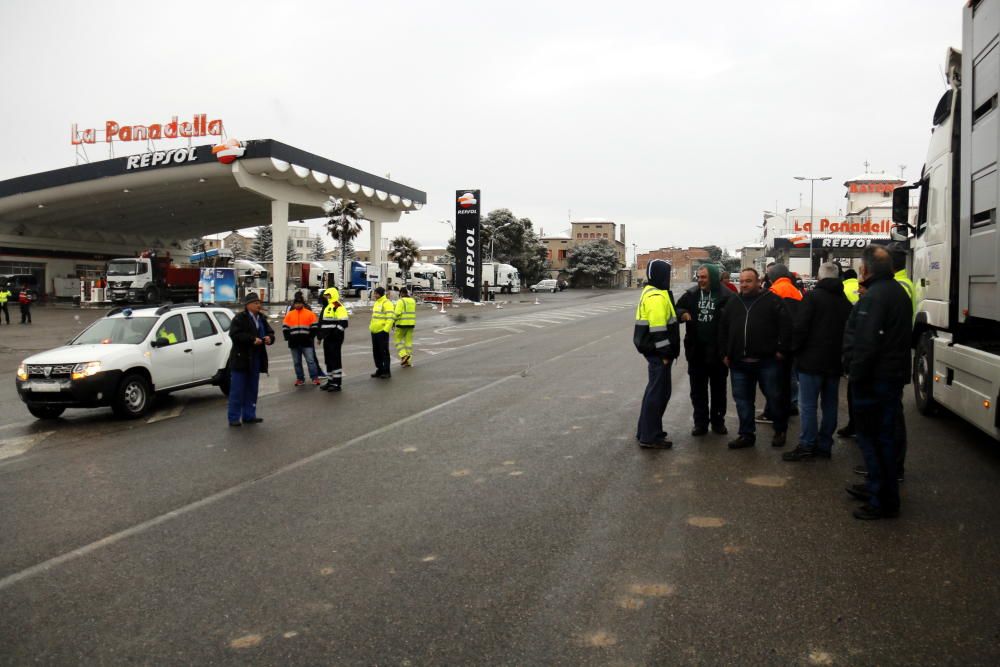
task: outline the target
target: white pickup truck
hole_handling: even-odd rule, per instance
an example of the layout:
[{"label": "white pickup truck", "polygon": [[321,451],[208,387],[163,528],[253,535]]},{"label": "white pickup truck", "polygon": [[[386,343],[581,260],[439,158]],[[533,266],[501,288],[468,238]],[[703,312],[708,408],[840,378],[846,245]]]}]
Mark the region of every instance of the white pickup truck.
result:
[{"label": "white pickup truck", "polygon": [[217,385],[227,395],[229,387],[228,361],[232,343],[227,333],[233,316],[229,309],[188,304],[113,309],[65,345],[27,358],[18,366],[16,381],[18,394],[30,413],[40,419],[57,419],[67,408],[110,406],[118,417],[137,418],[148,412],[155,395],[202,385]]}]

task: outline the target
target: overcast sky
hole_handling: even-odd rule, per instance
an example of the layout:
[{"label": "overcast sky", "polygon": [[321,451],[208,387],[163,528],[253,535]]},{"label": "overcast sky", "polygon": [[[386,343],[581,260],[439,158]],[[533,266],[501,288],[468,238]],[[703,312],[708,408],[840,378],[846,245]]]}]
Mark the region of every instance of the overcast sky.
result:
[{"label": "overcast sky", "polygon": [[[626,225],[627,239],[641,250],[670,245],[716,244],[735,249],[758,238],[762,210],[808,204],[809,192],[793,175],[833,176],[816,190],[816,211],[834,213],[844,205],[842,182],[871,168],[916,178],[923,160],[934,106],[945,88],[941,72],[946,46],[961,46],[961,0],[826,0],[598,2],[380,2],[246,2],[74,2],[0,1],[2,106],[0,180],[71,165],[70,124],[98,128],[111,118],[123,124],[147,124],[200,113],[224,120],[229,135],[242,139],[272,138],[428,192],[428,206],[383,229],[412,236],[425,246],[442,245],[451,232],[440,220],[454,219],[454,190],[481,187],[485,211],[505,206],[551,235],[568,230],[568,218],[603,217]],[[90,147],[91,159],[104,158],[99,148]]]}]

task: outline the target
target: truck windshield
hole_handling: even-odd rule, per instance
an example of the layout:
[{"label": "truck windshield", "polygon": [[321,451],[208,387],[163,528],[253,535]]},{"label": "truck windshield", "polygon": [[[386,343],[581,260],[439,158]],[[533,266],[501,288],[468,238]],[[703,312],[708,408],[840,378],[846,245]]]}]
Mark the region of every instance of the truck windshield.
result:
[{"label": "truck windshield", "polygon": [[129,276],[138,274],[138,263],[134,261],[113,261],[108,263],[108,276]]},{"label": "truck windshield", "polygon": [[75,338],[70,344],[74,345],[97,344],[139,344],[145,339],[157,320],[155,317],[136,317],[134,318],[113,318],[99,320]]}]

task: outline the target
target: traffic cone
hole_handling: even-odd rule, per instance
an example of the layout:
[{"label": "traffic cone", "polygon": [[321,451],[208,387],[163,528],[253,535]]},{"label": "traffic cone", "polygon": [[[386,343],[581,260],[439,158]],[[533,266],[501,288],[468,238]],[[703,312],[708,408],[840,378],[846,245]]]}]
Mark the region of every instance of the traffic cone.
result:
[{"label": "traffic cone", "polygon": [[534,305],[540,305],[540,302],[538,297],[537,294],[535,300]]},{"label": "traffic cone", "polygon": [[443,314],[446,313],[444,300],[443,297],[440,303],[440,308],[439,313]]}]

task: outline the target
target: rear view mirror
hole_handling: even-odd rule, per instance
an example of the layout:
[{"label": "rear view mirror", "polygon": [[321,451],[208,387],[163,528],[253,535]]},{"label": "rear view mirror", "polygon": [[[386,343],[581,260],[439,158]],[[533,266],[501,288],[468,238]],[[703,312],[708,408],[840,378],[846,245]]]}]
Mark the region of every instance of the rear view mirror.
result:
[{"label": "rear view mirror", "polygon": [[890,237],[893,242],[899,242],[906,243],[909,239],[909,232],[910,226],[904,223],[905,224],[895,224],[891,226],[890,233]]},{"label": "rear view mirror", "polygon": [[150,342],[150,346],[154,348],[159,348],[164,347],[170,343],[165,339],[159,338],[155,338]]},{"label": "rear view mirror", "polygon": [[894,189],[893,193],[892,214],[892,220],[894,223],[906,225],[908,228],[910,207],[909,203],[911,186],[901,186]]}]

